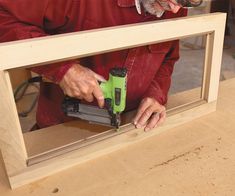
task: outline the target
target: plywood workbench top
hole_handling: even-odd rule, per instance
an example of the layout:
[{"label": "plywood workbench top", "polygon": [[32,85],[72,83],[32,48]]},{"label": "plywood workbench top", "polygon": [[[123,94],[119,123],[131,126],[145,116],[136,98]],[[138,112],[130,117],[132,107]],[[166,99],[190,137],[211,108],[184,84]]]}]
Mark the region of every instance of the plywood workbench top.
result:
[{"label": "plywood workbench top", "polygon": [[104,196],[108,195],[115,196],[133,195],[137,196],[154,195],[166,196],[171,195],[200,196],[198,195],[213,196],[213,195],[224,196],[235,195],[235,78],[221,83],[217,111],[208,115],[153,137],[97,159],[90,161],[31,184],[22,187],[15,190],[10,190],[4,170],[2,161],[0,164],[0,196],[25,196],[29,195],[46,196],[54,195],[63,196],[78,196],[95,195]]}]

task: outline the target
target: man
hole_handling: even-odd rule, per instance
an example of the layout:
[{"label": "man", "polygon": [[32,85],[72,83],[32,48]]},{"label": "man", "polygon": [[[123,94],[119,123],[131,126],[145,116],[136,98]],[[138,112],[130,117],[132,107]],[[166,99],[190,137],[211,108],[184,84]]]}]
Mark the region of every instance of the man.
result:
[{"label": "man", "polygon": [[[171,77],[174,63],[179,59],[179,46],[178,41],[172,41],[159,44],[156,44],[118,51],[72,61],[33,68],[34,71],[55,83],[41,83],[40,96],[38,104],[37,117],[37,123],[40,128],[64,122],[69,119],[63,115],[60,107],[64,94],[91,102],[95,99],[100,107],[104,107],[104,98],[100,88],[97,82],[108,78],[109,69],[115,66],[126,67],[128,71],[127,98],[127,110],[135,108],[139,105],[134,121],[137,128],[144,127],[146,131],[157,126],[165,120],[166,114],[164,105],[167,101],[167,95],[170,85]],[[202,0],[103,0],[43,0],[39,1],[23,0],[17,0],[13,1],[5,0],[0,0],[0,41],[2,42],[51,35],[84,30],[128,24],[179,17],[185,16],[187,11],[182,6],[196,6],[200,4]]]}]

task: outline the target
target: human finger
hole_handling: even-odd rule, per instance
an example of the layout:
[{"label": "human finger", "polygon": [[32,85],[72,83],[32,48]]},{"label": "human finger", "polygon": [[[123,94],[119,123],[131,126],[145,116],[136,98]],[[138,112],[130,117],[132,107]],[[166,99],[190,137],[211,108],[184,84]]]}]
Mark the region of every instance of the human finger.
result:
[{"label": "human finger", "polygon": [[137,126],[138,122],[145,110],[149,107],[151,103],[146,99],[143,99],[139,106],[138,111],[137,109],[137,113],[133,121],[135,123],[133,124]]},{"label": "human finger", "polygon": [[158,113],[153,113],[149,121],[144,130],[147,131],[148,131],[156,126],[160,118],[160,114]]},{"label": "human finger", "polygon": [[66,95],[70,97],[73,97],[73,95],[72,91],[68,88],[63,88],[64,95]]},{"label": "human finger", "polygon": [[96,73],[91,70],[91,71],[96,79],[97,80],[101,82],[107,82],[107,80],[102,76]]},{"label": "human finger", "polygon": [[166,111],[165,110],[159,114],[159,118],[160,117],[158,122],[156,123],[155,127],[160,125],[163,124],[164,120],[165,122],[166,116]]},{"label": "human finger", "polygon": [[94,98],[92,94],[88,94],[82,98],[88,102],[93,102]]},{"label": "human finger", "polygon": [[143,127],[145,124],[146,126],[146,124],[152,115],[154,111],[152,106],[150,106],[146,109],[145,110],[142,114],[137,123],[137,128]]},{"label": "human finger", "polygon": [[93,94],[97,101],[100,108],[103,108],[104,106],[104,96],[102,91],[99,85],[98,86],[98,82],[93,91]]},{"label": "human finger", "polygon": [[71,86],[66,88],[66,89],[68,93],[67,95],[71,97],[73,97],[79,99],[83,99],[83,96],[80,90],[77,86],[73,85],[71,85]]}]

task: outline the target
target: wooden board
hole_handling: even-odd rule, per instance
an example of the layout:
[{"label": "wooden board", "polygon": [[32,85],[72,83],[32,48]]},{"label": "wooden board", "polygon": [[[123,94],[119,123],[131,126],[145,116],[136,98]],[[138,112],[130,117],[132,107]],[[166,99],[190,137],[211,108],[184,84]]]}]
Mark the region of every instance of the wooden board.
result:
[{"label": "wooden board", "polygon": [[235,79],[221,82],[218,101],[217,111],[183,125],[174,128],[138,143],[133,144],[128,147],[87,162],[51,176],[17,189],[10,191],[7,176],[4,171],[4,166],[0,160],[0,194],[6,196],[29,196],[48,195],[91,196],[95,195],[100,196],[106,195],[119,196],[121,195],[126,196],[132,195],[141,196],[145,195],[178,196],[209,196],[235,195],[235,136],[234,128],[235,124],[234,118],[235,114]]},{"label": "wooden board", "polygon": [[[0,69],[2,74],[0,76],[4,86],[0,91],[1,96],[9,103],[0,102],[1,115],[5,117],[7,121],[0,119],[0,137],[3,138],[0,142],[1,149],[4,159],[10,182],[12,188],[14,188],[65,169],[74,165],[94,158],[101,155],[106,154],[125,146],[147,138],[181,124],[192,120],[215,110],[217,97],[222,53],[224,30],[226,15],[221,13],[190,17],[178,19],[173,19],[160,22],[149,22],[141,24],[128,25],[117,27],[107,28],[49,37],[0,44]],[[111,137],[97,141],[95,140],[84,147],[78,149],[56,157],[29,166],[26,163],[31,159],[27,155],[17,116],[12,93],[10,92],[11,86],[9,80],[8,70],[13,68],[31,66],[91,55],[131,47],[155,43],[182,38],[201,34],[207,34],[207,41],[204,76],[201,97],[198,101],[172,111],[165,124],[153,132],[146,133],[141,129],[134,129],[133,125],[130,130],[119,132],[122,134],[116,134]],[[149,34],[143,38],[138,36],[142,34]],[[11,121],[12,125],[10,126],[6,123]],[[13,52],[15,58],[11,58]],[[8,89],[6,94],[3,92]],[[97,43],[94,48],[94,42]],[[125,34],[124,37],[119,35]]]},{"label": "wooden board", "polygon": [[20,125],[15,104],[14,103],[14,99],[12,94],[12,90],[11,86],[10,79],[8,72],[0,71],[0,85],[1,83],[0,94],[1,99],[0,106],[0,147],[6,166],[7,171],[9,176],[15,175],[17,172],[22,170],[26,168],[26,164],[25,160],[27,159],[27,155],[23,139]]},{"label": "wooden board", "polygon": [[[140,24],[125,25],[113,27],[78,32],[33,39],[26,41],[23,40],[0,44],[0,70],[10,69],[19,67],[45,64],[88,56],[117,50],[167,41],[182,38],[216,32],[216,36],[222,36],[224,29],[224,21],[226,18],[226,14],[220,13],[221,14],[216,13],[210,14],[163,20],[165,21],[157,21],[147,22]],[[12,58],[12,53],[14,53],[14,58]],[[220,41],[214,45],[220,44]],[[147,36],[139,36],[141,35],[149,35]],[[216,48],[216,51],[221,48]]]}]

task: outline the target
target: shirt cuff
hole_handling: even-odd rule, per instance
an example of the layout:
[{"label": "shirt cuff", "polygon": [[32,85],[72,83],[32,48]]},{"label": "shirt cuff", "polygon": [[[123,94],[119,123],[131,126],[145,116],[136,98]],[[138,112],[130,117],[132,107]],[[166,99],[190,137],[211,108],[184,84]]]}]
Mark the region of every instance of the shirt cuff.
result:
[{"label": "shirt cuff", "polygon": [[78,61],[74,60],[70,61],[67,61],[65,62],[48,65],[40,66],[31,68],[31,72],[32,71],[44,77],[49,80],[50,80],[55,83],[59,83],[63,78],[66,73],[74,64],[78,63]]},{"label": "shirt cuff", "polygon": [[167,101],[167,95],[164,94],[162,90],[161,90],[159,86],[150,86],[146,92],[145,93],[143,97],[143,98],[147,98],[148,97],[153,98],[158,101],[161,105],[165,105]]}]

